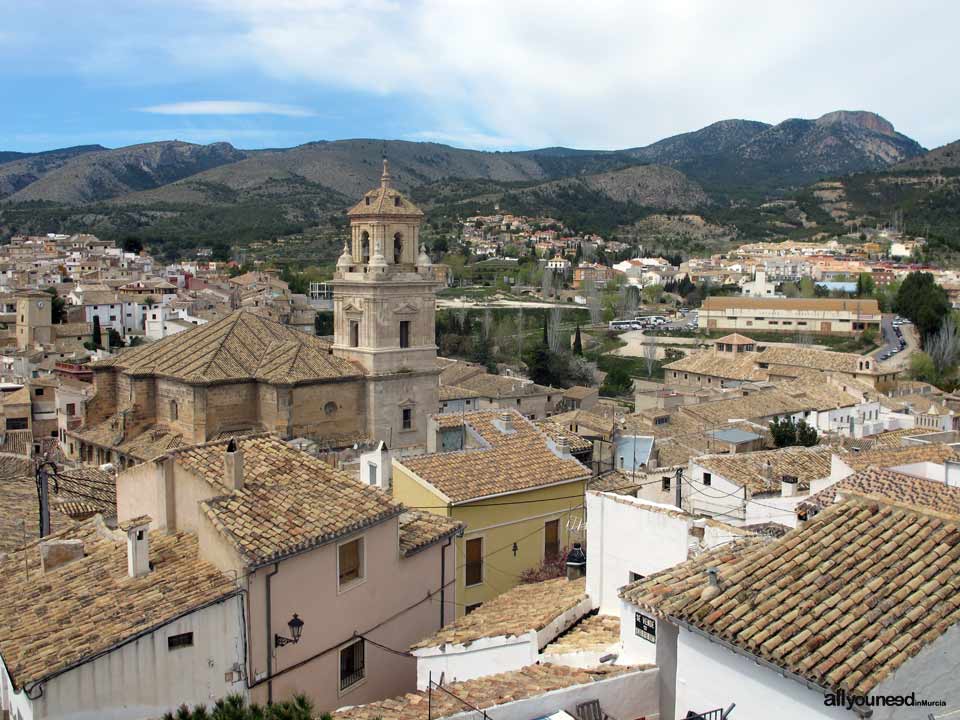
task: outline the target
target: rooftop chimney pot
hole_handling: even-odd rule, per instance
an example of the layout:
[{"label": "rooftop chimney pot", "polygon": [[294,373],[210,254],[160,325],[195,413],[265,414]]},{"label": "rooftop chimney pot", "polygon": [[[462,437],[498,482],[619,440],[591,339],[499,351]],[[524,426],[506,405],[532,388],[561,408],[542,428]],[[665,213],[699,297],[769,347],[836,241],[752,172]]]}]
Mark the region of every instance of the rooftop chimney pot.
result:
[{"label": "rooftop chimney pot", "polygon": [[235,490],[241,490],[244,486],[244,460],[243,453],[235,439],[232,437],[228,444],[223,458],[224,468],[224,484],[229,488]]}]

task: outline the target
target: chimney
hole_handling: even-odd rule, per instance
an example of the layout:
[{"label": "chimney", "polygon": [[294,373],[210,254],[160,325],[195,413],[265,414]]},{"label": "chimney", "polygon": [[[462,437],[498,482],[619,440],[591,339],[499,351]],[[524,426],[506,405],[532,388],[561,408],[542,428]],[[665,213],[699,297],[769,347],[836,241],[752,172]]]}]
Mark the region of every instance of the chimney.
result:
[{"label": "chimney", "polygon": [[562,459],[571,459],[572,455],[570,451],[568,442],[566,437],[560,436],[555,439],[548,438],[547,444],[553,453],[558,457]]},{"label": "chimney", "polygon": [[584,577],[586,573],[586,566],[587,560],[585,552],[583,551],[581,543],[575,543],[571,551],[568,553],[566,561],[566,575],[568,580],[575,580]]},{"label": "chimney", "polygon": [[700,600],[704,602],[708,602],[721,594],[721,589],[718,582],[717,571],[714,567],[707,570],[708,585],[701,591]]},{"label": "chimney", "polygon": [[244,486],[244,462],[243,453],[238,444],[235,438],[231,438],[226,448],[223,459],[224,465],[224,484],[229,488],[235,490],[241,490]]},{"label": "chimney", "polygon": [[144,576],[150,572],[149,549],[149,526],[152,519],[148,516],[140,516],[120,524],[119,528],[127,534],[128,575],[132,578]]},{"label": "chimney", "polygon": [[513,417],[511,411],[501,411],[495,423],[495,425],[499,431],[505,434],[511,433],[514,431],[513,424]]},{"label": "chimney", "polygon": [[774,473],[772,464],[768,459],[764,464],[761,469],[761,474],[764,479],[769,480],[773,480]]},{"label": "chimney", "polygon": [[798,479],[796,476],[788,475],[783,475],[781,479],[781,497],[794,497],[797,493],[798,483]]},{"label": "chimney", "polygon": [[42,572],[45,574],[59,567],[84,557],[84,545],[82,540],[52,540],[40,543],[40,556]]}]

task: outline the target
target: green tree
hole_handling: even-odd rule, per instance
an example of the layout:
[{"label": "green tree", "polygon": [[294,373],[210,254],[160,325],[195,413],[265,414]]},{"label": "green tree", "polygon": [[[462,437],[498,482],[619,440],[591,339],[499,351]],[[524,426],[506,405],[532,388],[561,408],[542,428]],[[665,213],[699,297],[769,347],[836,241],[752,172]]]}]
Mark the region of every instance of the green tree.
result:
[{"label": "green tree", "polygon": [[95,315],[93,319],[92,328],[92,344],[95,349],[102,349],[102,337],[100,320],[98,315]]},{"label": "green tree", "polygon": [[107,333],[108,337],[108,345],[111,350],[115,348],[122,347],[124,344],[122,336],[118,331],[111,327],[109,328]]},{"label": "green tree", "polygon": [[923,342],[940,328],[942,318],[950,313],[951,305],[945,290],[937,284],[931,273],[915,271],[908,274],[899,288],[894,303],[894,311],[913,322]]},{"label": "green tree", "polygon": [[910,374],[914,379],[933,384],[938,384],[939,378],[933,360],[927,353],[918,351],[913,354],[910,361]]},{"label": "green tree", "polygon": [[792,418],[786,417],[787,418],[776,419],[770,423],[770,428],[771,434],[774,444],[777,448],[792,446],[797,444],[797,427]]},{"label": "green tree", "polygon": [[856,293],[858,297],[872,297],[876,289],[875,282],[871,274],[869,273],[859,273],[857,281],[857,289]]},{"label": "green tree", "polygon": [[818,434],[815,428],[807,423],[805,420],[801,419],[797,424],[796,431],[796,441],[798,445],[805,446],[813,446],[817,444],[819,439]]},{"label": "green tree", "polygon": [[130,253],[139,254],[143,249],[143,243],[141,239],[135,236],[126,236],[122,241],[122,248],[125,253]]},{"label": "green tree", "polygon": [[51,295],[51,320],[53,324],[60,324],[64,322],[66,313],[65,308],[65,301],[58,294],[54,287],[49,287],[44,290]]},{"label": "green tree", "polygon": [[616,365],[608,372],[600,389],[600,394],[612,397],[620,396],[629,394],[633,389],[633,381],[626,368],[621,365]]},{"label": "green tree", "polygon": [[817,287],[812,278],[808,276],[805,276],[800,279],[799,286],[799,293],[802,298],[812,298],[816,297],[816,289]]},{"label": "green tree", "polygon": [[581,336],[581,330],[579,324],[577,324],[575,332],[574,342],[573,347],[573,351],[575,355],[579,356],[583,356],[583,348]]}]

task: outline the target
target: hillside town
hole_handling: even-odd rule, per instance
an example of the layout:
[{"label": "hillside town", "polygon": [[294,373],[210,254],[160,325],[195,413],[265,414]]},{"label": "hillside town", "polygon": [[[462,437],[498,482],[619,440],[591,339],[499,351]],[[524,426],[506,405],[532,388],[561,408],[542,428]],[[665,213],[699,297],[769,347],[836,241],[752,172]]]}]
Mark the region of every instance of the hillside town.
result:
[{"label": "hillside town", "polygon": [[[862,242],[752,243],[708,259],[613,258],[631,247],[542,228],[557,222],[506,215],[468,219],[463,236],[476,256],[494,256],[483,226],[521,234],[541,272],[558,272],[563,281],[522,294],[512,283],[499,308],[547,305],[541,353],[559,357],[593,341],[597,355],[580,384],[543,383],[535,362],[482,362],[440,354],[438,295],[451,292],[452,275],[420,242],[424,212],[395,187],[385,160],[380,183],[355,203],[331,279],[307,293],[295,293],[275,270],[201,259],[163,265],[144,250],[85,235],[18,236],[0,249],[3,330],[0,462],[0,708],[8,718],[160,718],[226,702],[263,706],[308,703],[314,716],[350,720],[488,717],[502,719],[766,718],[907,718],[960,706],[960,394],[918,377],[905,356],[935,356],[940,322],[900,301],[895,313],[875,289],[928,284],[955,308],[960,282],[953,272],[911,264],[914,240],[881,235]],[[634,317],[593,317],[574,297],[635,292]],[[603,364],[635,347],[651,372],[628,375],[621,392],[610,392],[616,367]],[[581,313],[558,346],[550,306]],[[680,288],[723,287],[690,306]],[[579,260],[604,249],[609,263]],[[939,376],[955,371],[956,346]]]}]

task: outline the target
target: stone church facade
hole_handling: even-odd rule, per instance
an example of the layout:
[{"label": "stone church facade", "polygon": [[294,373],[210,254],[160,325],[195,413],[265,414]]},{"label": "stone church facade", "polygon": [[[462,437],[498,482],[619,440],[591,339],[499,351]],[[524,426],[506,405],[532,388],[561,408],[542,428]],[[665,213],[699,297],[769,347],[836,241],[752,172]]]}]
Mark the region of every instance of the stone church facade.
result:
[{"label": "stone church facade", "polygon": [[369,192],[350,211],[351,237],[338,261],[334,281],[334,342],[330,342],[242,310],[218,320],[92,364],[96,393],[88,404],[84,427],[67,434],[66,455],[93,464],[114,463],[119,469],[143,462],[176,447],[249,432],[271,432],[288,439],[302,437],[334,450],[365,441],[383,441],[392,449],[417,449],[426,447],[427,417],[438,408],[438,374],[435,338],[435,269],[418,245],[423,213],[392,186],[386,160],[380,186]]}]

